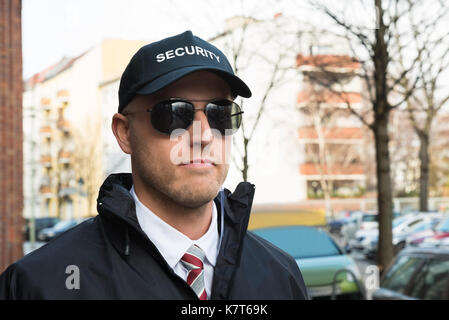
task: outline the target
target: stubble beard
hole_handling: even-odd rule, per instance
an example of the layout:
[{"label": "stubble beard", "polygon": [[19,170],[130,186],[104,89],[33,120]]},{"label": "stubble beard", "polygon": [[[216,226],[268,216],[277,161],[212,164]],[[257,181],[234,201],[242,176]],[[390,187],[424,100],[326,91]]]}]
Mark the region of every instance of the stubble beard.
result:
[{"label": "stubble beard", "polygon": [[133,164],[139,177],[146,190],[151,193],[153,197],[157,197],[162,201],[168,201],[180,206],[191,209],[198,208],[207,204],[216,197],[227,175],[229,169],[229,165],[223,164],[216,167],[218,174],[213,176],[213,178],[204,183],[198,184],[193,183],[187,179],[183,180],[176,176],[175,172],[169,168],[157,164],[145,163],[148,157],[141,159]]}]

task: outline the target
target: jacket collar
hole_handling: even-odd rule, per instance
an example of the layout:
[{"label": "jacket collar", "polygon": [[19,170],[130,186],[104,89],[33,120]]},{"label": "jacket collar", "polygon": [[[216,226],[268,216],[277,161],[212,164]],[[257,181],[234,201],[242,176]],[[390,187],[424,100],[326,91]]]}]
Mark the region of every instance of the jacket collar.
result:
[{"label": "jacket collar", "polygon": [[[133,184],[131,173],[110,174],[101,186],[97,200],[97,208],[100,215],[104,214],[109,215],[111,214],[125,221],[135,227],[139,225],[136,217],[134,200],[129,192]],[[225,217],[233,224],[246,224],[245,229],[246,229],[252,203],[255,191],[255,186],[248,182],[240,182],[232,194],[228,189],[224,189],[225,197],[225,205],[224,209]],[[221,200],[218,195],[214,200],[216,204],[221,205]]]},{"label": "jacket collar", "polygon": [[[231,280],[234,274],[234,267],[238,265],[244,237],[247,229],[255,188],[253,184],[246,182],[240,182],[234,192],[224,189],[223,205],[220,195],[214,199],[217,209],[220,223],[221,214],[224,214],[224,230],[220,224],[219,229],[223,230],[222,241],[216,263],[211,298],[215,299],[220,298],[225,299],[229,292]],[[110,221],[116,221],[115,225],[120,227],[124,232],[122,236],[108,235],[116,249],[126,256],[131,254],[129,229],[133,230],[148,240],[150,252],[162,265],[168,269],[168,265],[140,227],[135,211],[135,203],[129,191],[132,186],[132,175],[128,173],[110,174],[101,186],[97,202],[97,208],[100,216]]]}]

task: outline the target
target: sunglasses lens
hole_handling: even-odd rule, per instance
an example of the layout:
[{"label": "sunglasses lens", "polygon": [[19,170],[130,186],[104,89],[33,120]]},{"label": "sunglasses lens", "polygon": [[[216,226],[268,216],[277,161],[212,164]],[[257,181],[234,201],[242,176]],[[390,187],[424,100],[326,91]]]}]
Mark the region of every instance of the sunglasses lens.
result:
[{"label": "sunglasses lens", "polygon": [[187,102],[181,101],[167,101],[156,104],[151,111],[151,120],[154,128],[159,131],[166,134],[170,134],[176,129],[187,129],[193,121],[194,115],[194,109],[193,105]]},{"label": "sunglasses lens", "polygon": [[220,101],[216,101],[208,104],[206,108],[206,113],[210,127],[219,130],[221,134],[225,135],[229,135],[233,134],[237,131],[241,124],[242,118],[242,113],[240,107],[235,103],[231,101],[225,100]]},{"label": "sunglasses lens", "polygon": [[[193,122],[195,111],[194,105],[186,101],[173,101],[169,100],[158,103],[151,109],[151,119],[153,127],[161,133],[170,134],[177,129],[187,129]],[[218,130],[223,135],[232,135],[237,131],[241,124],[242,118],[242,113],[240,107],[232,101],[226,100],[221,100],[219,101],[211,102],[206,106],[205,111],[210,127]]]}]

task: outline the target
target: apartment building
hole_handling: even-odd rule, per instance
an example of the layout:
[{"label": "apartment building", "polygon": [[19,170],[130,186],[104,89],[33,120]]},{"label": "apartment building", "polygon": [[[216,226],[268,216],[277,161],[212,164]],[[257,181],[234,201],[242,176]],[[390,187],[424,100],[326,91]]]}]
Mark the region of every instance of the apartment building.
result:
[{"label": "apartment building", "polygon": [[302,115],[298,131],[298,136],[301,146],[303,156],[299,165],[300,176],[307,191],[307,199],[359,197],[364,196],[366,185],[364,148],[366,140],[366,131],[361,122],[350,110],[358,112],[364,107],[361,93],[362,85],[357,72],[360,66],[356,59],[348,55],[326,54],[305,55],[299,54],[296,63],[297,67],[302,74],[301,88],[297,96],[297,108]]},{"label": "apartment building", "polygon": [[[110,124],[111,116],[116,111],[118,103],[118,94],[116,90],[116,103],[105,104],[104,85],[112,79],[119,78],[133,54],[147,42],[142,41],[120,40],[109,39],[104,41],[76,57],[62,59],[58,62],[33,76],[25,81],[23,98],[24,110],[23,116],[24,142],[24,217],[56,216],[63,219],[80,218],[96,214],[96,200],[100,186],[108,172],[108,164],[114,160],[110,160],[106,141],[111,141],[112,134]],[[106,106],[112,110],[105,110]],[[105,120],[109,116],[109,122]]]}]

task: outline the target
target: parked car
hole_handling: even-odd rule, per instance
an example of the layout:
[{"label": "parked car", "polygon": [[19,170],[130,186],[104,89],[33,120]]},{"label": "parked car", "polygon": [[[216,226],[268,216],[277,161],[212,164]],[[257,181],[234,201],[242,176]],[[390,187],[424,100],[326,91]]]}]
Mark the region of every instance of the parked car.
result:
[{"label": "parked car", "polygon": [[[427,228],[423,230],[418,230],[407,237],[406,242],[407,245],[416,246],[422,243],[427,239],[431,238],[436,234],[437,230],[438,229],[443,231],[447,227],[449,231],[449,217],[447,216],[441,216],[441,218],[434,221],[431,228]],[[446,226],[444,225],[447,224]]]},{"label": "parked car", "polygon": [[334,279],[335,277],[335,294],[337,299],[359,299],[364,297],[364,287],[361,280],[361,275],[355,262],[350,256],[346,254],[326,231],[317,228],[304,226],[287,226],[252,230],[255,234],[267,240],[284,251],[290,254],[296,261],[301,271],[310,295],[313,299],[328,299],[332,297]]},{"label": "parked car", "polygon": [[365,214],[361,211],[355,211],[348,220],[341,228],[340,234],[344,243],[348,245],[349,241],[355,238],[355,234],[360,228],[362,223],[362,219],[364,215]]},{"label": "parked car", "polygon": [[399,253],[399,254],[393,262],[385,271],[380,281],[380,288],[373,293],[373,299],[378,300],[428,299],[431,300],[449,300],[449,247],[441,248],[424,248],[408,247]]},{"label": "parked car", "polygon": [[[394,248],[394,252],[395,256],[399,252],[406,247],[406,238],[416,232],[419,232],[430,229],[436,225],[439,221],[439,218],[435,216],[427,216],[420,220],[419,218],[413,219],[408,220],[401,224],[397,227],[393,229],[393,237],[392,241]],[[373,240],[370,245],[370,246],[364,250],[365,256],[369,259],[375,259],[377,254],[378,239]]]},{"label": "parked car", "polygon": [[443,220],[436,226],[434,234],[432,236],[425,238],[422,242],[422,244],[430,245],[434,245],[439,243],[449,238],[449,217],[447,217]]},{"label": "parked car", "polygon": [[38,235],[38,239],[41,241],[45,241],[46,242],[51,240],[74,227],[84,220],[76,219],[70,219],[68,220],[62,220],[52,227],[41,230]]},{"label": "parked car", "polygon": [[330,233],[339,234],[340,234],[343,228],[348,224],[350,224],[356,221],[360,220],[361,217],[363,213],[360,211],[342,211],[337,215],[337,219],[336,219],[328,223]]},{"label": "parked car", "polygon": [[[378,235],[378,228],[373,229],[369,228],[367,229],[363,229],[356,231],[354,238],[349,241],[349,246],[351,249],[362,250],[362,251],[372,247],[373,241],[377,241]],[[408,219],[410,217],[404,216],[399,216],[393,220],[392,225],[393,229]]]},{"label": "parked car", "polygon": [[364,230],[375,229],[378,227],[378,213],[376,212],[364,212],[364,213],[361,219],[360,230]]},{"label": "parked car", "polygon": [[[436,223],[441,216],[433,213],[422,213],[420,214],[412,214],[395,218],[392,223],[393,231],[393,237],[392,241],[394,246],[395,254],[396,254],[406,246],[406,237],[416,231],[420,231],[423,229],[431,227],[432,223]],[[368,259],[375,259],[377,253],[378,241],[378,229],[372,229],[368,230],[361,230],[356,233],[356,240],[351,243],[352,247],[356,249],[362,250],[362,251]]]},{"label": "parked car", "polygon": [[[36,218],[34,219],[35,229],[35,239],[37,239],[37,236],[42,229],[52,227],[57,224],[60,220],[59,218],[53,217],[39,217],[41,218]],[[31,219],[27,218],[25,220],[25,237],[26,241],[29,241],[31,237]]]}]

